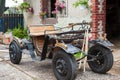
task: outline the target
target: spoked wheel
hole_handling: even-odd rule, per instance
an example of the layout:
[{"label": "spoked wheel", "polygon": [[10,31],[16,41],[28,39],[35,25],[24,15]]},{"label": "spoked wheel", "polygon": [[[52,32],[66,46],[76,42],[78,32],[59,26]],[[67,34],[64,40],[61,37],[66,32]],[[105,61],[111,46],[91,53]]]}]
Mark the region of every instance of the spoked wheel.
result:
[{"label": "spoked wheel", "polygon": [[92,70],[93,71],[97,73],[105,73],[111,69],[113,65],[113,56],[111,51],[104,47],[99,45],[95,45],[97,46],[93,46],[92,49],[91,47],[88,53],[89,54],[92,56],[94,56],[94,60],[92,61],[90,61],[88,60],[92,60],[93,57],[88,56],[88,58],[87,56],[88,62],[89,65]]},{"label": "spoked wheel", "polygon": [[21,60],[22,54],[20,47],[17,43],[17,42],[13,40],[10,44],[9,47],[9,54],[11,62],[15,64],[19,64]]},{"label": "spoked wheel", "polygon": [[76,76],[77,68],[77,64],[75,58],[74,59],[73,55],[70,55],[65,52],[61,50],[56,53],[55,54],[53,58],[52,64],[53,66],[53,71],[57,79],[58,80],[74,80]]}]

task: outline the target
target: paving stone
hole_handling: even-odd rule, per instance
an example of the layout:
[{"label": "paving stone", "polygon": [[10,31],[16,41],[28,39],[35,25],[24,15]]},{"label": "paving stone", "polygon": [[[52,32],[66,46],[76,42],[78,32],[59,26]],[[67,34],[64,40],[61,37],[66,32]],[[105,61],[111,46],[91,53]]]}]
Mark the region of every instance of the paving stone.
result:
[{"label": "paving stone", "polygon": [[3,61],[2,57],[1,59],[0,57],[0,62]]},{"label": "paving stone", "polygon": [[[23,54],[23,57],[19,65],[15,65],[13,64],[9,61],[3,61],[3,59],[7,60],[9,57],[9,53],[5,52],[4,54],[4,52],[0,52],[0,60],[1,58],[0,65],[0,80],[56,80],[56,79],[53,73],[51,60],[48,59],[44,61],[38,62],[40,63],[33,62],[29,55],[25,54]],[[120,51],[120,48],[115,48],[113,53],[114,57],[114,60],[118,62],[115,62],[112,69],[106,74],[99,74],[92,72],[90,68],[87,65],[86,67],[86,71],[84,74],[82,71],[78,70],[77,76],[76,80],[120,80],[120,53],[119,55]],[[13,66],[9,65],[12,64]],[[32,79],[31,77],[32,75]]]},{"label": "paving stone", "polygon": [[10,65],[4,62],[0,62],[0,80],[34,80],[32,78],[22,72]]}]

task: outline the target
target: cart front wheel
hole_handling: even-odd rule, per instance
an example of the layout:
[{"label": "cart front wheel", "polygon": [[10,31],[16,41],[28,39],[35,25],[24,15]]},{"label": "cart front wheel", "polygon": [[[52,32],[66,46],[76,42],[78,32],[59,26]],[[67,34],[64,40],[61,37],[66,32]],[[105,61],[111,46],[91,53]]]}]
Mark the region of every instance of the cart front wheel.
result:
[{"label": "cart front wheel", "polygon": [[53,58],[52,64],[53,66],[53,71],[57,79],[58,80],[72,80],[76,77],[77,65],[75,58],[74,59],[73,55],[70,55],[65,52],[61,50],[57,51],[59,52],[56,52]]},{"label": "cart front wheel", "polygon": [[21,60],[22,54],[21,50],[19,46],[16,41],[13,40],[10,44],[9,47],[9,54],[11,62],[15,64],[19,64]]},{"label": "cart front wheel", "polygon": [[87,56],[88,62],[89,65],[92,70],[93,71],[97,73],[99,73],[103,74],[110,70],[112,68],[113,64],[113,56],[111,51],[104,47],[99,45],[95,45],[97,46],[93,46],[92,49],[91,47],[88,53],[89,54],[92,56],[96,57],[95,58],[93,61],[89,61],[90,60],[92,60],[92,57],[88,56],[88,58]]}]

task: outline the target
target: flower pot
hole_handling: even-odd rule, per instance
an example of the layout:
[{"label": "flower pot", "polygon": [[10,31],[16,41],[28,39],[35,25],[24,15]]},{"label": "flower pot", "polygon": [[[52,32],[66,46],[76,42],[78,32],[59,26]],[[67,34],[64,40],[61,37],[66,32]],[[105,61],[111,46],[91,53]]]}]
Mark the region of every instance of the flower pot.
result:
[{"label": "flower pot", "polygon": [[47,16],[45,14],[44,16],[40,16],[40,20],[41,18],[43,20],[47,18]]}]

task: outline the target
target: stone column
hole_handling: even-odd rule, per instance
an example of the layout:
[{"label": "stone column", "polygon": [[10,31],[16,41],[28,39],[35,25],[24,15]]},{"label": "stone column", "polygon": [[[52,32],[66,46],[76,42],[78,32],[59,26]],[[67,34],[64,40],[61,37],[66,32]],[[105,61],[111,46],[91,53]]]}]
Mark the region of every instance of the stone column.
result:
[{"label": "stone column", "polygon": [[106,0],[91,0],[92,6],[91,4],[92,17],[91,15],[92,21],[92,39],[101,38],[104,36],[106,24]]}]

